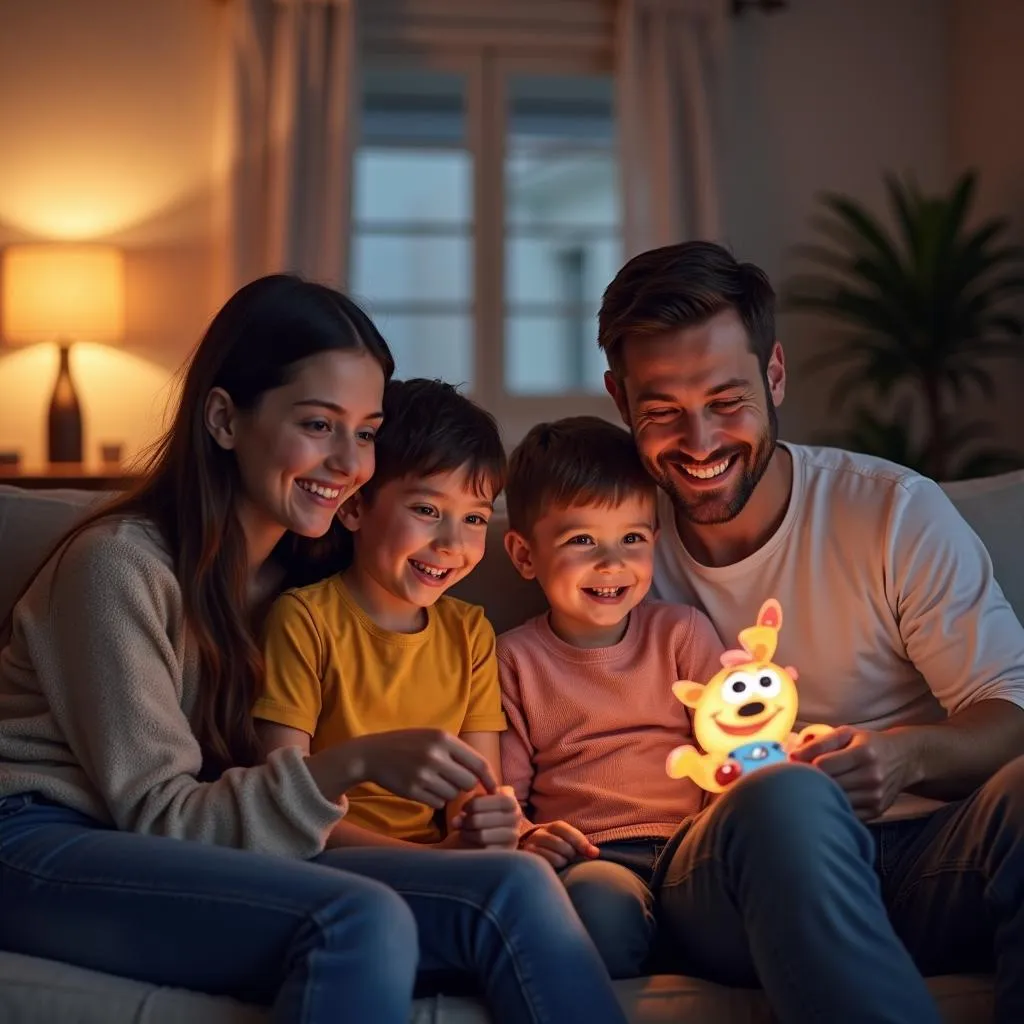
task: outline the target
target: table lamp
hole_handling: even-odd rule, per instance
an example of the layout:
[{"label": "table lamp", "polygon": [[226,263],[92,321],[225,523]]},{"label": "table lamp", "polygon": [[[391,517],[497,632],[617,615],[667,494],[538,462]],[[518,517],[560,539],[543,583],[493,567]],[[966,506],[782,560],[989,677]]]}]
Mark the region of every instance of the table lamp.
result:
[{"label": "table lamp", "polygon": [[124,268],[122,251],[109,245],[50,244],[13,244],[4,250],[2,262],[2,296],[0,300],[0,326],[4,340],[13,346],[55,341],[60,347],[59,371],[48,411],[48,457],[50,462],[81,462],[83,458],[81,410],[70,373],[69,353],[72,342],[80,340],[112,344],[121,341],[124,327]]}]

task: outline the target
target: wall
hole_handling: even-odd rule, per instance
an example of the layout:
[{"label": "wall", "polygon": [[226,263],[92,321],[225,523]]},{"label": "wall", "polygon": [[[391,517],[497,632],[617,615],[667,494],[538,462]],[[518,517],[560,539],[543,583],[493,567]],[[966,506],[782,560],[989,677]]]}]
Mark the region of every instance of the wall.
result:
[{"label": "wall", "polygon": [[[957,168],[975,167],[979,172],[978,213],[1011,217],[1009,240],[1024,245],[1024,117],[1020,103],[1024,92],[1024,62],[1020,59],[1024,38],[1024,4],[1010,0],[950,0],[950,74],[951,90],[949,116],[951,164]],[[1024,440],[1019,397],[1024,386],[1024,360],[1000,364],[1002,388],[994,414],[1001,424],[1005,441],[1024,451]]]},{"label": "wall", "polygon": [[[34,0],[30,3],[0,0],[0,140],[0,243],[34,237],[107,237],[129,249],[128,340],[124,349],[90,354],[115,375],[115,383],[100,387],[83,361],[79,386],[86,406],[89,454],[100,440],[123,440],[132,451],[155,433],[168,395],[168,369],[179,364],[221,298],[216,271],[218,152],[221,76],[218,58],[229,11],[215,0]],[[942,184],[948,171],[970,157],[983,163],[992,205],[1022,204],[1015,173],[1024,158],[1022,132],[999,132],[1004,114],[977,121],[994,97],[1008,107],[1016,94],[1002,95],[999,83],[1017,75],[1011,41],[993,67],[990,51],[1021,36],[1008,21],[1022,16],[1020,6],[995,0],[950,0],[957,34],[977,6],[984,10],[953,50],[951,106],[946,0],[792,0],[788,9],[773,15],[750,13],[732,22],[722,67],[721,178],[727,240],[738,254],[761,263],[777,283],[791,267],[790,248],[809,237],[807,225],[819,189],[839,189],[878,205],[883,170],[914,170],[924,184]],[[46,346],[12,352],[0,348],[0,448],[19,447],[30,462],[42,458],[44,416],[57,354]],[[805,441],[828,417],[823,378],[806,377],[799,362],[815,348],[818,326],[783,316],[779,326],[789,359],[792,386],[781,416],[784,436]]]},{"label": "wall", "polygon": [[[227,16],[224,6],[211,0],[31,0],[0,0],[0,133],[4,155],[0,165],[0,247],[12,241],[71,239],[109,240],[126,247],[127,300],[125,346],[116,350],[83,345],[72,350],[72,365],[84,411],[87,455],[94,459],[101,441],[121,441],[130,454],[157,434],[169,393],[169,374],[197,340],[217,301],[213,223],[218,210],[214,188],[215,131],[222,85],[218,59]],[[19,449],[28,464],[44,459],[45,412],[58,362],[54,346],[0,350],[0,449]]]},{"label": "wall", "polygon": [[951,157],[955,166],[976,166],[980,171],[979,210],[985,213],[1005,213],[1015,218],[1016,239],[1024,238],[1024,117],[1021,111],[1021,97],[1024,92],[1024,62],[1020,59],[1024,38],[1024,4],[1002,0],[950,0],[950,82],[949,126]]},{"label": "wall", "polygon": [[[777,286],[795,267],[791,247],[811,240],[808,224],[819,191],[844,191],[882,211],[884,171],[913,171],[924,186],[940,186],[946,181],[948,141],[947,104],[948,89],[946,3],[942,0],[792,0],[786,10],[770,15],[750,12],[732,22],[722,68],[722,185],[726,239],[738,257],[759,263]],[[827,376],[807,376],[799,364],[817,348],[823,328],[804,317],[781,316],[778,330],[788,358],[791,387],[779,417],[783,436],[803,442],[828,423]]]}]

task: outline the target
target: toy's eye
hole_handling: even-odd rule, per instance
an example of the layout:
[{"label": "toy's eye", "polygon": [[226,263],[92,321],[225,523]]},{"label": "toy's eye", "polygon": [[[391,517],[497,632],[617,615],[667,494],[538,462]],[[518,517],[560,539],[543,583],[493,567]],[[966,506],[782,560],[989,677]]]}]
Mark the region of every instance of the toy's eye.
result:
[{"label": "toy's eye", "polygon": [[780,679],[776,672],[771,669],[762,668],[757,675],[757,684],[753,692],[760,698],[771,698],[779,695],[782,687]]},{"label": "toy's eye", "polygon": [[722,684],[721,691],[721,697],[724,702],[731,704],[740,705],[747,702],[758,694],[757,677],[744,672],[734,672],[727,677]]}]

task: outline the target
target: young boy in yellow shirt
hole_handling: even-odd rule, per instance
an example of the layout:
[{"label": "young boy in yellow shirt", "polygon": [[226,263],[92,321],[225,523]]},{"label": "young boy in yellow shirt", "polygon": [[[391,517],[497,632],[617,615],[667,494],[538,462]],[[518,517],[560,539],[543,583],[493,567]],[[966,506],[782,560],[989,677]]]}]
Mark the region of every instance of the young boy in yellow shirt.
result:
[{"label": "young boy in yellow shirt", "polygon": [[[351,534],[353,550],[349,568],[319,583],[286,592],[273,604],[266,626],[264,690],[253,710],[266,751],[289,744],[314,752],[359,735],[424,727],[457,736],[484,756],[500,782],[499,733],[506,728],[498,680],[494,631],[481,608],[444,595],[447,590],[473,570],[482,559],[493,502],[503,486],[507,460],[494,419],[451,386],[436,380],[391,381],[384,394],[383,421],[375,439],[375,474],[338,512]],[[519,807],[510,790],[457,792],[449,786],[445,820],[440,821],[428,798],[449,783],[425,778],[423,803],[396,795],[369,781],[348,791],[348,813],[332,832],[328,845],[515,849],[518,840]]]}]

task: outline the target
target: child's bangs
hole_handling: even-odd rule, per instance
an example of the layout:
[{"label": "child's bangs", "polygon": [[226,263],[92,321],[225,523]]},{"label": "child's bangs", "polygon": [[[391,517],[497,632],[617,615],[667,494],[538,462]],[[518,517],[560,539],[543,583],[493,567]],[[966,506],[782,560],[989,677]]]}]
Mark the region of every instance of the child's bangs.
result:
[{"label": "child's bangs", "polygon": [[416,475],[429,476],[463,470],[474,495],[488,501],[493,501],[504,487],[507,470],[504,450],[474,447],[463,451],[449,449],[435,452],[432,458],[421,462],[415,469]]}]

